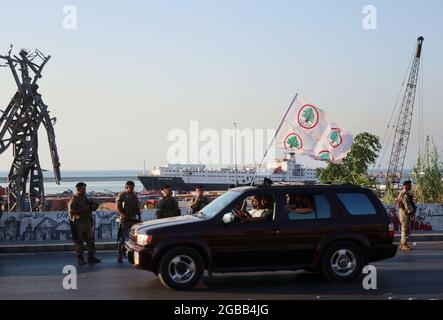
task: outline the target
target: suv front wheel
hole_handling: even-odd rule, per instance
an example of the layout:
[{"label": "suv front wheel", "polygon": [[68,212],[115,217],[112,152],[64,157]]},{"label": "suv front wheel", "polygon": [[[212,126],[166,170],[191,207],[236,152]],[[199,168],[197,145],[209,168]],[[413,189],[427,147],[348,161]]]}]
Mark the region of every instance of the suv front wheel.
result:
[{"label": "suv front wheel", "polygon": [[351,242],[345,241],[341,241],[331,244],[325,251],[322,258],[322,270],[325,277],[329,280],[335,282],[341,282],[350,281],[356,278],[361,272],[363,267],[364,261],[363,253],[358,246]]},{"label": "suv front wheel", "polygon": [[163,257],[160,262],[158,275],[162,284],[169,288],[179,290],[184,290],[192,288],[198,283],[202,276],[204,271],[204,263],[199,253],[194,249],[186,247],[180,247],[169,250]]}]

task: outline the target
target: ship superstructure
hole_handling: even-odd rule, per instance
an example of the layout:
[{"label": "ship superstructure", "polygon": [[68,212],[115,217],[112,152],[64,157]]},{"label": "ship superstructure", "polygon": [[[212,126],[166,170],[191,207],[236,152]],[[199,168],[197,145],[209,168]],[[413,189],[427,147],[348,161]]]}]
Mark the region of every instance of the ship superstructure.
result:
[{"label": "ship superstructure", "polygon": [[[148,175],[141,175],[138,177],[146,190],[157,190],[161,189],[166,185],[171,185],[175,190],[182,191],[191,191],[201,184],[208,191],[212,191],[225,190],[234,184],[239,186],[251,184],[254,178],[256,167],[243,167],[236,170],[230,167],[224,168],[209,168],[205,165],[198,164],[194,165],[190,164],[169,164],[162,166],[153,168]],[[258,185],[262,184],[265,178],[269,178],[274,182],[286,182],[315,183],[317,178],[315,169],[309,168],[297,163],[294,154],[289,154],[283,159],[276,160],[266,168],[268,169],[258,173],[254,182]]]}]

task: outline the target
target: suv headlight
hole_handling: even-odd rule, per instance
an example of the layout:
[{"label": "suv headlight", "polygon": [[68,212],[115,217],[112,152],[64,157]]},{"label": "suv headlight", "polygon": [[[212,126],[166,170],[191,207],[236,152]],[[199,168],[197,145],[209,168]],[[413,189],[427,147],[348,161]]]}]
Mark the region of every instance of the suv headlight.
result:
[{"label": "suv headlight", "polygon": [[149,245],[152,241],[152,235],[142,234],[137,234],[137,236],[136,241],[137,245],[144,246]]}]

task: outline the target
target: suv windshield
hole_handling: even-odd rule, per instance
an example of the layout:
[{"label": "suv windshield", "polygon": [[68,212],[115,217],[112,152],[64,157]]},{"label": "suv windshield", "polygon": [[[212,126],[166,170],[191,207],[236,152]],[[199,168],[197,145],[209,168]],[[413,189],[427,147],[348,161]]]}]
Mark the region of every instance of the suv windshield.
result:
[{"label": "suv windshield", "polygon": [[207,206],[195,215],[199,217],[201,217],[205,219],[210,219],[214,217],[216,215],[233,201],[240,196],[239,192],[232,191],[228,191],[213,201]]}]

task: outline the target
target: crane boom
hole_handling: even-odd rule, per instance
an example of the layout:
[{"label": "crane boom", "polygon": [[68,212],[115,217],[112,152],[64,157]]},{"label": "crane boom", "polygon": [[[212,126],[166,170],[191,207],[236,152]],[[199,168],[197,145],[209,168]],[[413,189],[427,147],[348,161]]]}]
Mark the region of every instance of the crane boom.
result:
[{"label": "crane boom", "polygon": [[417,84],[421,59],[422,47],[424,39],[422,36],[417,39],[417,44],[416,49],[404,95],[396,127],[387,175],[386,185],[397,186],[400,184],[402,178],[405,159],[409,141],[411,131],[413,114],[416,94]]}]

